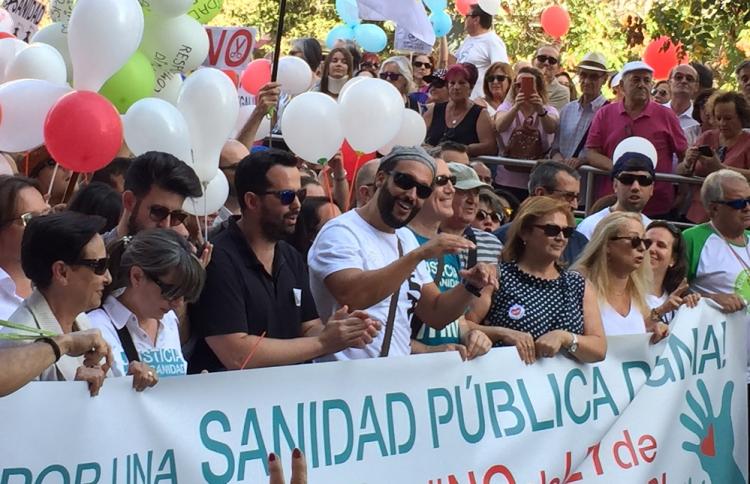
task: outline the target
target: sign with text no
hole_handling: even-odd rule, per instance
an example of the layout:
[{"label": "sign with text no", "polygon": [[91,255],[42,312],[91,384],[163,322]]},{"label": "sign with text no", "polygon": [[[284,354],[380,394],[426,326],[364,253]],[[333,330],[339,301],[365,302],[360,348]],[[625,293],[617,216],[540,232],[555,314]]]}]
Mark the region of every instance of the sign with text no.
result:
[{"label": "sign with text no", "polygon": [[249,62],[253,60],[252,54],[257,36],[257,29],[252,27],[205,27],[209,37],[209,53],[207,58],[203,65],[209,67],[214,67],[220,69],[229,69],[237,71],[243,70]]}]

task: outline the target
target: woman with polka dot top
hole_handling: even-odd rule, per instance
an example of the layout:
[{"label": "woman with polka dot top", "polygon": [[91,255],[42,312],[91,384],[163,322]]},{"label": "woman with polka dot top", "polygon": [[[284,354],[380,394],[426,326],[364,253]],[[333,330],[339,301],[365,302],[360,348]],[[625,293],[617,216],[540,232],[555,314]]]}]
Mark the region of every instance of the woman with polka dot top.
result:
[{"label": "woman with polka dot top", "polygon": [[528,198],[520,207],[509,231],[499,267],[500,288],[493,292],[488,289],[473,304],[466,318],[483,324],[479,328],[498,346],[515,346],[521,358],[527,365],[543,357],[552,357],[562,351],[582,362],[593,362],[603,360],[606,354],[606,342],[594,288],[579,274],[565,270],[558,262],[575,227],[569,204],[549,197],[538,196]]}]

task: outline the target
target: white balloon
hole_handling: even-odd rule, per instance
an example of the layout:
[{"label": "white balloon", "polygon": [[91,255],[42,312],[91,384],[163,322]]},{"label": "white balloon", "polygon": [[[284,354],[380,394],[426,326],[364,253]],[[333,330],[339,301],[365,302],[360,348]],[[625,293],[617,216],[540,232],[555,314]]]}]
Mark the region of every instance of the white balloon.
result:
[{"label": "white balloon", "polygon": [[28,47],[28,44],[16,38],[5,38],[0,40],[0,83],[4,78],[7,67],[15,58],[17,54]]},{"label": "white balloon", "polygon": [[411,109],[404,109],[400,128],[396,136],[386,145],[377,150],[382,154],[387,155],[396,146],[421,146],[425,139],[427,128],[423,117],[417,112]]},{"label": "white balloon", "polygon": [[150,0],[150,7],[151,11],[164,17],[176,17],[187,13],[193,5],[194,1],[192,0]]},{"label": "white balloon", "polygon": [[227,178],[221,170],[217,169],[213,178],[206,186],[204,183],[204,193],[201,197],[195,198],[189,197],[185,199],[182,209],[192,215],[199,216],[205,216],[213,214],[219,211],[226,202],[229,194],[229,184]]},{"label": "white balloon", "polygon": [[204,61],[208,55],[209,47],[209,39],[205,28],[196,20],[189,15],[183,15],[173,18],[166,18],[153,15],[147,19],[142,43],[140,49],[149,59],[155,70],[160,71],[183,72],[187,73],[199,67]]},{"label": "white balloon", "polygon": [[201,182],[208,182],[216,175],[221,151],[236,123],[239,111],[239,102],[236,88],[230,78],[218,69],[206,68],[195,72],[185,80],[176,105],[183,115],[188,125],[193,151],[192,166]]},{"label": "white balloon", "polygon": [[164,100],[174,105],[176,105],[183,82],[183,79],[179,73],[165,72],[157,73],[156,82],[153,94],[154,97]]},{"label": "white balloon", "polygon": [[52,21],[55,22],[65,23],[69,22],[76,0],[50,0],[48,12]]},{"label": "white balloon", "polygon": [[190,135],[186,121],[178,109],[166,101],[155,98],[145,98],[134,103],[123,117],[124,138],[130,151],[137,156],[149,151],[157,151],[169,153],[188,164],[191,160]]},{"label": "white balloon", "polygon": [[68,81],[72,81],[72,75],[73,71],[68,44],[68,39],[67,28],[62,22],[57,22],[48,25],[37,32],[31,39],[32,43],[43,43],[54,47],[62,56],[65,61]]},{"label": "white balloon", "polygon": [[0,8],[0,32],[12,34],[14,33],[15,24],[12,17],[8,11],[4,8]]},{"label": "white balloon", "polygon": [[497,15],[500,10],[500,0],[478,0],[478,4],[481,9],[485,12],[493,16]]},{"label": "white balloon", "polygon": [[68,27],[68,42],[73,68],[73,85],[78,90],[88,90],[98,92],[102,85],[122,67],[136,51],[143,35],[144,22],[142,10],[137,0],[77,0]]},{"label": "white balloon", "polygon": [[359,77],[354,77],[348,80],[342,87],[339,93],[338,100],[339,104],[341,102],[349,88],[368,77],[362,76],[357,76]]},{"label": "white balloon", "polygon": [[390,83],[380,79],[367,78],[362,81],[353,84],[339,101],[339,117],[345,138],[354,149],[363,153],[373,152],[382,147],[395,137],[399,130],[404,108],[404,99],[400,92]]},{"label": "white balloon", "polygon": [[287,56],[279,59],[277,82],[281,84],[281,91],[293,96],[303,93],[309,89],[312,81],[312,72],[308,64],[301,58],[294,56]]},{"label": "white balloon", "polygon": [[5,74],[5,82],[20,79],[36,79],[45,80],[57,84],[67,84],[67,73],[65,61],[62,55],[53,47],[44,43],[33,43],[27,48],[21,50],[7,66]]},{"label": "white balloon", "polygon": [[655,168],[657,163],[657,152],[653,144],[646,138],[635,136],[631,136],[621,141],[616,147],[612,159],[615,164],[620,157],[620,156],[628,152],[634,152],[643,154],[649,157]]},{"label": "white balloon", "polygon": [[62,96],[72,91],[69,86],[51,83],[47,81],[35,79],[24,79],[9,82],[0,85],[0,106],[2,106],[2,121],[0,125],[0,151],[13,152],[21,152],[33,149],[43,144],[44,140],[43,132],[45,120],[50,109]]},{"label": "white balloon", "polygon": [[[237,139],[252,113],[255,108],[255,105],[246,105],[244,106],[240,106],[236,123],[230,135],[230,139]],[[266,116],[264,116],[257,130],[253,141],[258,141],[263,139],[270,135],[271,129],[271,120]]]},{"label": "white balloon", "polygon": [[343,132],[337,115],[338,109],[337,103],[330,96],[317,92],[308,92],[300,95],[291,100],[285,109],[281,122],[282,131],[287,146],[299,157],[309,162],[326,162],[339,151],[344,140]]}]

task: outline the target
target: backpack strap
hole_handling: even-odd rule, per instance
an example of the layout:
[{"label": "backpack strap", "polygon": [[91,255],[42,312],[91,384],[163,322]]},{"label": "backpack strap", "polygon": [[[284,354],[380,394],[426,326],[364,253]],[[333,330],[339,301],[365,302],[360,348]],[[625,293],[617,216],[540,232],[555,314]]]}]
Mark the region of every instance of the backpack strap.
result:
[{"label": "backpack strap", "polygon": [[[386,330],[379,357],[386,357],[388,356],[393,333],[395,316],[400,292],[400,284],[391,297],[389,310],[386,325]],[[400,239],[397,239],[397,242],[399,258],[403,257],[403,251]]]}]

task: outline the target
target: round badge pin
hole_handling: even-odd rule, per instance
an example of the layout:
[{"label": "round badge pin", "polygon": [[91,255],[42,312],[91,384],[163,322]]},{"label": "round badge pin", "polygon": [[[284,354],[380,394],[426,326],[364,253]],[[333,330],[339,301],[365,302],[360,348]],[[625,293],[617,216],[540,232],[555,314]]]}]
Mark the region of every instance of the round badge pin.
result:
[{"label": "round badge pin", "polygon": [[525,309],[522,305],[518,304],[514,304],[509,308],[508,315],[512,320],[519,320],[524,317],[525,313]]}]

